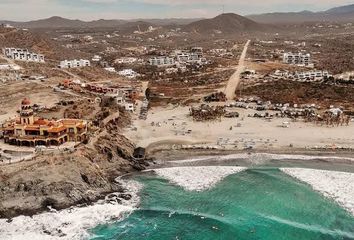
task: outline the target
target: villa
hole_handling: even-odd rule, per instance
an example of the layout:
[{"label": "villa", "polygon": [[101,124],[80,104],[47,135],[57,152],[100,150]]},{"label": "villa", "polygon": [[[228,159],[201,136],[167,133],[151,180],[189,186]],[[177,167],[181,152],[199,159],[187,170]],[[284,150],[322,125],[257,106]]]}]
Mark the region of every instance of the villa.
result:
[{"label": "villa", "polygon": [[19,118],[11,120],[2,125],[3,136],[5,143],[20,146],[25,146],[34,147],[39,145],[46,146],[52,146],[50,145],[58,146],[66,142],[79,142],[84,141],[87,137],[87,131],[88,125],[87,121],[78,119],[69,119],[51,120],[35,117],[30,101],[26,98],[21,102],[21,106]]}]

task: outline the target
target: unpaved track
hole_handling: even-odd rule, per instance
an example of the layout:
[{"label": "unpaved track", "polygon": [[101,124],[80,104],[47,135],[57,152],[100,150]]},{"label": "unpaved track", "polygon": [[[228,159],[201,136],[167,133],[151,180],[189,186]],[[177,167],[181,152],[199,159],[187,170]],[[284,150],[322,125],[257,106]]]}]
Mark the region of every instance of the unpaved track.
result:
[{"label": "unpaved track", "polygon": [[251,40],[248,40],[244,47],[243,51],[240,57],[238,66],[236,71],[230,78],[228,82],[224,92],[226,95],[227,100],[233,100],[235,97],[235,93],[238,86],[240,82],[241,73],[243,72],[244,68],[244,64],[246,55],[250,41]]}]

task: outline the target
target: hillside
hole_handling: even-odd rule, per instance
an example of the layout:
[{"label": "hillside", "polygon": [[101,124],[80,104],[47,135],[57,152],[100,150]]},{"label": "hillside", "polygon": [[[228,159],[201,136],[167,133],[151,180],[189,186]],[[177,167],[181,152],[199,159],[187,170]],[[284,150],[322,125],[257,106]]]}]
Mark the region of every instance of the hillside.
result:
[{"label": "hillside", "polygon": [[33,33],[33,32],[14,29],[8,30],[10,29],[0,28],[0,49],[7,47],[26,48],[32,51],[39,53],[44,54],[46,59],[61,60],[65,58],[80,57],[84,57],[83,53],[70,50],[61,46],[50,38],[43,34]]},{"label": "hillside", "polygon": [[184,27],[185,31],[193,32],[202,34],[209,33],[215,33],[219,32],[225,34],[233,34],[243,32],[247,32],[262,31],[268,29],[268,26],[257,23],[249,19],[233,13],[228,13],[226,14],[222,14],[216,17],[211,19],[207,19],[194,22]]}]

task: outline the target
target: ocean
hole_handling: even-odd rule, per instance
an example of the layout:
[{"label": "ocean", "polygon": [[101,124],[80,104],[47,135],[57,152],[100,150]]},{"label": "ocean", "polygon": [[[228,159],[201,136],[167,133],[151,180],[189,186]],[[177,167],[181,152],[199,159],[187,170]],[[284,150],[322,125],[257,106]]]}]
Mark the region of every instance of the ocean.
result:
[{"label": "ocean", "polygon": [[242,172],[228,176],[213,187],[207,190],[199,192],[193,191],[187,191],[154,174],[142,174],[133,178],[144,185],[140,193],[140,207],[122,220],[99,225],[90,230],[90,240],[137,239],[144,239],[163,240],[168,239],[207,240],[228,239],[237,240],[307,240],[354,239],[354,217],[331,200],[324,197],[311,189],[311,187],[290,177],[276,168],[252,168]]}]

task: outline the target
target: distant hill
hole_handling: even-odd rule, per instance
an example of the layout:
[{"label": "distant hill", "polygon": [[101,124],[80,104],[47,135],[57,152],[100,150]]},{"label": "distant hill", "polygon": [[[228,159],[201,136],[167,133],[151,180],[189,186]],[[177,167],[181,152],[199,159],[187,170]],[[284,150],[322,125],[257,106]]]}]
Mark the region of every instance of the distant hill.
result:
[{"label": "distant hill", "polygon": [[326,11],[316,12],[307,11],[297,12],[287,12],[285,13],[281,12],[269,13],[256,15],[252,15],[246,16],[255,21],[260,23],[271,24],[295,23],[312,22],[331,21],[330,22],[354,22],[354,4],[351,5],[343,6],[330,9]]},{"label": "distant hill", "polygon": [[153,19],[139,19],[123,20],[119,19],[107,20],[103,19],[91,21],[86,21],[69,19],[56,16],[45,19],[25,22],[20,22],[0,20],[0,24],[5,23],[21,28],[36,29],[77,28],[120,28],[123,26],[124,29],[135,24],[136,26],[142,23],[160,26],[173,25],[182,26],[185,30],[202,33],[220,31],[224,33],[236,33],[242,31],[263,31],[270,27],[262,24],[280,24],[327,21],[336,22],[354,22],[354,4],[343,6],[333,8],[326,11],[314,12],[309,11],[293,12],[277,12],[253,15],[249,15],[244,17],[233,13],[223,14],[211,19],[185,18]]},{"label": "distant hill", "polygon": [[186,19],[182,18],[160,19],[146,19],[118,20],[107,20],[103,19],[91,21],[74,20],[60,17],[58,16],[54,16],[49,18],[31,21],[25,22],[5,21],[7,20],[0,21],[0,23],[10,24],[16,27],[32,29],[37,29],[44,28],[42,29],[65,28],[99,28],[97,27],[106,28],[113,28],[120,27],[126,24],[132,24],[137,23],[136,25],[143,22],[146,24],[155,25],[162,25],[160,26],[169,25],[185,25],[201,19]]},{"label": "distant hill", "polygon": [[210,19],[206,19],[194,22],[187,25],[183,28],[185,32],[186,31],[204,34],[205,33],[213,33],[220,32],[226,34],[233,34],[243,32],[247,32],[262,31],[267,29],[268,27],[265,25],[257,23],[249,19],[239,15],[232,13],[225,13],[227,14],[222,14],[214,18]]},{"label": "distant hill", "polygon": [[43,28],[86,28],[105,27],[116,27],[126,23],[128,21],[120,20],[102,20],[104,19],[87,22],[79,20],[73,20],[55,16],[49,18],[26,22],[1,21],[0,22],[1,23],[8,23],[14,26],[22,28],[34,29]]},{"label": "distant hill", "polygon": [[203,18],[168,18],[164,19],[139,19],[129,20],[134,22],[139,21],[145,22],[153,24],[162,26],[171,25],[186,25],[196,21],[203,20]]}]

